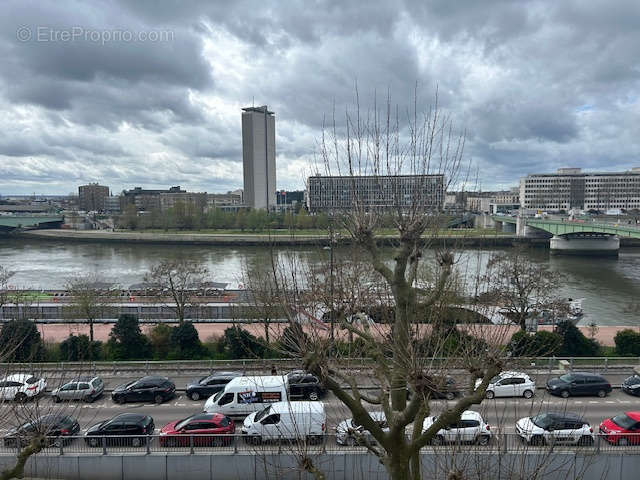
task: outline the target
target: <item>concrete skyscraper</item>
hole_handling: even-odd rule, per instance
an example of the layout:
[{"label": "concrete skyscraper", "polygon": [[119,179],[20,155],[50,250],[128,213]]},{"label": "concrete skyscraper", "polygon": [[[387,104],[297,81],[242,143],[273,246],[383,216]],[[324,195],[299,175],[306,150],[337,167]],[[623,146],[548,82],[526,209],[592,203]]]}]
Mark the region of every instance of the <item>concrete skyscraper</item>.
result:
[{"label": "concrete skyscraper", "polygon": [[271,209],[275,207],[276,197],[275,142],[275,116],[266,106],[243,108],[242,119],[243,159],[244,189],[244,203],[248,206],[259,209]]}]

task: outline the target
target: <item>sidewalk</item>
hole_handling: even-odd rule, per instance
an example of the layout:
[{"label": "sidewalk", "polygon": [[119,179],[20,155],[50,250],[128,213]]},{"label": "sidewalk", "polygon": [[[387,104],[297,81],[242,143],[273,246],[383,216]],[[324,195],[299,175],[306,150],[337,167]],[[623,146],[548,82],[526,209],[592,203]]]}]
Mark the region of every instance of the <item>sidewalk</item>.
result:
[{"label": "sidewalk", "polygon": [[[83,334],[89,335],[89,326],[85,324],[38,324],[38,328],[44,341],[60,342],[65,339],[72,333],[76,335]],[[264,324],[259,323],[249,324],[217,323],[193,323],[199,334],[200,340],[205,341],[211,337],[220,337],[224,335],[224,330],[235,325],[244,328],[259,337],[264,337]],[[518,331],[518,327],[501,325],[474,325],[472,329],[489,341],[493,338],[499,338],[501,342],[510,339],[513,334]],[[594,338],[603,346],[615,346],[614,339],[616,332],[625,329],[635,329],[640,332],[640,327],[626,326],[599,326]],[[94,339],[101,341],[107,341],[113,324],[96,324],[94,326]],[[270,335],[276,335],[286,327],[286,323],[270,325]],[[585,336],[591,337],[591,328],[587,326],[578,326]],[[154,324],[141,324],[142,333],[146,333],[152,328]],[[552,326],[540,326],[540,330],[552,331]],[[387,325],[376,325],[376,329],[385,330]],[[336,329],[336,336],[343,336],[344,331]]]}]

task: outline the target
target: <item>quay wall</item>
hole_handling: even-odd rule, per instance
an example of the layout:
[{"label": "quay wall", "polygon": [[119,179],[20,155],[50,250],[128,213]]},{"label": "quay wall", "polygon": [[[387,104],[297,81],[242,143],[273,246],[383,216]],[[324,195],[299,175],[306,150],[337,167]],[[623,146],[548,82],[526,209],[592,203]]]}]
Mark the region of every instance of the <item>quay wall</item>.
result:
[{"label": "quay wall", "polygon": [[[324,245],[329,243],[328,235],[290,235],[246,234],[172,233],[116,232],[100,230],[92,231],[58,230],[37,230],[20,232],[13,235],[34,240],[53,241],[112,243],[161,244],[175,245],[180,244],[222,246],[256,246],[271,245],[286,246]],[[438,246],[491,247],[509,247],[522,244],[549,248],[549,239],[536,237],[519,237],[515,235],[494,235],[488,234],[483,236],[458,234],[459,235],[441,235],[437,237]],[[620,237],[620,247],[640,247],[640,239],[634,238]],[[377,241],[383,245],[392,245],[397,240],[397,236],[378,236]],[[349,238],[342,238],[338,241],[342,244],[349,244]]]}]

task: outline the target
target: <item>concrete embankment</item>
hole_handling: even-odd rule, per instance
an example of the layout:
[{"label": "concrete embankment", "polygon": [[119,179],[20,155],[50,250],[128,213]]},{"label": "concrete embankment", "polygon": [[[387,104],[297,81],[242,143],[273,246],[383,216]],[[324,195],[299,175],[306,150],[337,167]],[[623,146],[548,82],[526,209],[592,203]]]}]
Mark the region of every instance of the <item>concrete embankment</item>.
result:
[{"label": "concrete embankment", "polygon": [[[15,236],[37,240],[75,242],[155,244],[173,245],[178,244],[226,246],[257,246],[272,245],[285,246],[324,245],[328,244],[328,235],[305,235],[301,234],[289,235],[280,234],[276,235],[261,234],[175,233],[106,231],[102,230],[85,231],[53,229],[51,230],[34,230],[17,233]],[[518,237],[514,235],[496,234],[476,235],[458,231],[455,235],[439,235],[435,239],[425,237],[425,241],[437,242],[438,246],[455,247],[508,247],[520,244],[525,244],[545,248],[549,248],[549,239],[536,237]],[[640,239],[620,237],[620,248],[640,247]],[[392,245],[397,240],[397,236],[389,235],[378,236],[378,243]],[[338,241],[342,244],[349,244],[351,239],[343,237]]]},{"label": "concrete embankment", "polygon": [[[388,479],[383,466],[377,457],[360,449],[345,448],[335,453],[318,453],[322,447],[303,449],[294,445],[279,455],[259,446],[245,453],[218,452],[199,452],[191,455],[183,453],[145,454],[144,448],[132,449],[131,453],[100,455],[100,448],[89,449],[83,454],[42,454],[29,458],[24,472],[32,478],[76,480],[156,480],[160,479],[171,480],[211,479],[222,480],[313,479],[312,475],[304,472],[300,462],[315,465],[327,480],[349,479],[356,480]],[[436,480],[451,478],[451,471],[459,471],[467,478],[537,478],[547,480],[563,480],[571,478],[590,480],[614,479],[619,480],[635,480],[640,466],[640,456],[621,452],[598,452],[595,447],[557,452],[523,447],[520,451],[504,452],[495,446],[481,449],[441,447],[441,450],[427,450],[419,455],[424,477]],[[9,468],[15,464],[15,455],[1,455],[0,468]]]},{"label": "concrete embankment", "polygon": [[[251,246],[274,245],[288,246],[301,245],[323,245],[328,243],[328,235],[287,235],[249,234],[173,233],[159,233],[108,231],[85,231],[61,230],[35,230],[22,232],[16,235],[26,238],[38,240],[81,242],[157,244],[181,244],[229,246]],[[482,236],[466,235],[462,232],[454,235],[441,235],[435,240],[439,246],[494,247],[505,247],[512,246],[514,242],[536,244],[544,246],[548,245],[548,240],[536,238],[520,238],[510,235],[488,235]],[[377,238],[381,244],[392,244],[398,238],[394,236],[381,236]],[[349,238],[341,238],[340,243],[349,244]]]}]

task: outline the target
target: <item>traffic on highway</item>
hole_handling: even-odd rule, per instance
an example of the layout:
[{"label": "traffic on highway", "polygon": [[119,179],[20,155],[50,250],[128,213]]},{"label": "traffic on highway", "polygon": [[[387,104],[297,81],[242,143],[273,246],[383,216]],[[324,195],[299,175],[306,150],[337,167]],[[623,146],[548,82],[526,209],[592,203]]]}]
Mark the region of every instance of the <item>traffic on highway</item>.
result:
[{"label": "traffic on highway", "polygon": [[[240,372],[220,371],[185,382],[185,388],[177,390],[174,382],[166,377],[149,375],[120,383],[97,376],[78,376],[46,392],[47,380],[29,374],[11,374],[0,381],[0,396],[5,400],[0,407],[4,419],[15,418],[9,428],[1,429],[2,449],[10,453],[27,445],[35,433],[46,434],[48,447],[64,452],[141,450],[146,452],[209,447],[216,452],[260,447],[281,450],[283,443],[303,440],[306,445],[324,450],[364,447],[375,443],[373,436],[354,420],[338,399],[327,392],[315,376],[298,369],[283,375],[244,376]],[[629,448],[640,446],[640,385],[640,376],[634,374],[619,380],[621,389],[614,389],[604,376],[587,372],[572,372],[546,379],[543,389],[529,373],[509,371],[493,377],[487,389],[486,400],[463,413],[459,421],[437,432],[431,442],[431,447],[453,444],[479,448],[519,449],[529,447]],[[424,432],[461,394],[454,378],[448,377],[439,390],[430,392],[432,410],[423,423]],[[20,409],[39,402],[43,414],[21,419]],[[387,428],[385,416],[379,407],[371,409],[371,416],[383,430]],[[67,409],[47,410],[48,403],[68,405]]]}]

